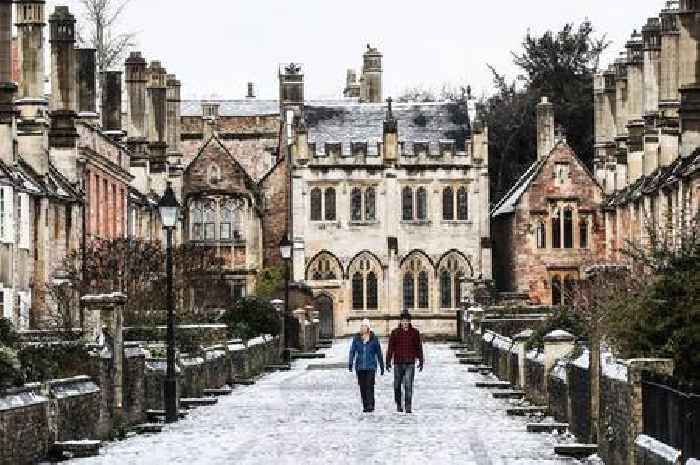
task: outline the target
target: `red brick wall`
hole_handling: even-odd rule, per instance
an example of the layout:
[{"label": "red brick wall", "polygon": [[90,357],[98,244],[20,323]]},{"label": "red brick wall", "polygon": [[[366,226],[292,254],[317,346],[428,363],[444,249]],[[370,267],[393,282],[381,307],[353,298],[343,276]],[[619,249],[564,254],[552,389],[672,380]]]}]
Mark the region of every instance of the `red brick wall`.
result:
[{"label": "red brick wall", "polygon": [[86,192],[86,236],[91,237],[97,237],[110,239],[127,237],[126,227],[127,217],[126,198],[128,186],[117,178],[107,173],[98,167],[90,164],[86,169],[85,178]]},{"label": "red brick wall", "polygon": [[288,209],[288,172],[286,160],[281,160],[261,183],[261,190],[264,198],[263,225],[263,266],[267,267],[281,264],[281,257],[279,253],[279,243],[286,233]]}]

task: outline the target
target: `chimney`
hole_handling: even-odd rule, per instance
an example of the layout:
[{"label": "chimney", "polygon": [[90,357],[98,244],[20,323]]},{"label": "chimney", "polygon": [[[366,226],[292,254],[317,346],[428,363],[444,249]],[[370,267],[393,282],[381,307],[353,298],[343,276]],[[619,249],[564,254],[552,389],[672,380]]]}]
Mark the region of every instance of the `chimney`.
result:
[{"label": "chimney", "polygon": [[393,114],[392,99],[390,96],[387,100],[387,109],[383,126],[383,154],[384,162],[388,164],[392,164],[397,162],[399,157],[398,136],[398,123]]},{"label": "chimney", "polygon": [[698,64],[700,61],[700,50],[698,47],[698,38],[700,34],[700,22],[696,19],[700,11],[700,4],[695,0],[681,0],[678,15],[680,25],[679,48],[679,84],[681,88],[687,86],[696,84],[700,85],[700,68]]},{"label": "chimney", "polygon": [[368,44],[367,49],[363,56],[362,80],[361,81],[360,101],[366,103],[382,103],[382,60],[383,56],[377,49],[372,47]]},{"label": "chimney", "polygon": [[167,102],[167,72],[162,66],[160,61],[152,61],[147,72],[148,81],[146,89],[147,93],[147,134],[149,154],[149,167],[148,172],[151,184],[150,189],[159,195],[165,191],[165,186],[168,176],[167,151],[167,128],[166,124]]},{"label": "chimney", "polygon": [[91,122],[95,122],[98,118],[96,104],[96,49],[76,49],[77,58],[78,99],[78,115],[80,119]]},{"label": "chimney", "polygon": [[[50,29],[51,57],[51,81],[52,85],[50,102],[51,124],[49,135],[49,142],[52,162],[62,171],[71,182],[77,182],[77,160],[76,143],[78,136],[75,125],[77,95],[76,90],[76,54],[74,49],[75,41],[75,18],[66,6],[57,6],[49,19]],[[45,174],[49,168],[42,165],[34,168],[41,174]]]},{"label": "chimney", "polygon": [[124,134],[122,127],[122,71],[108,71],[101,73],[102,91],[101,97],[102,119],[102,130],[104,134],[116,141],[120,141]]},{"label": "chimney", "polygon": [[643,52],[644,46],[641,35],[635,29],[629,40],[626,44],[627,56],[626,64],[627,69],[626,114],[628,120],[641,120],[644,112],[644,103],[643,99],[644,91],[644,78],[643,69],[644,61]]},{"label": "chimney", "polygon": [[280,65],[279,70],[280,98],[280,112],[283,118],[286,118],[287,110],[293,110],[296,115],[302,117],[304,100],[304,76],[301,64],[292,62],[292,63]]},{"label": "chimney", "polygon": [[555,133],[554,120],[554,109],[553,104],[549,102],[548,97],[542,97],[541,101],[537,106],[537,156],[538,160],[548,156],[551,151],[554,147],[555,142],[554,131]]},{"label": "chimney", "polygon": [[44,54],[45,0],[16,0],[16,22],[18,37],[19,92],[16,104],[22,116],[23,124],[35,119],[40,119],[43,126],[44,115],[49,102],[45,99],[44,79],[45,75]]},{"label": "chimney", "polygon": [[177,80],[175,75],[167,75],[167,132],[168,156],[174,158],[171,164],[179,164],[180,160],[181,116],[181,82]]},{"label": "chimney", "polygon": [[217,132],[220,103],[213,101],[202,102],[203,128],[203,136],[205,143]]},{"label": "chimney", "polygon": [[17,89],[17,85],[12,80],[12,0],[0,0],[0,159],[9,164],[13,163],[14,159],[14,133],[15,109],[13,103],[13,99]]},{"label": "chimney", "polygon": [[145,114],[146,108],[146,60],[142,57],[141,52],[131,52],[125,63],[125,69],[126,73],[125,77],[127,96],[127,143],[130,148],[137,158],[145,156],[146,134],[145,124],[146,120]]},{"label": "chimney", "polygon": [[680,99],[678,91],[679,87],[679,28],[678,9],[674,8],[671,2],[667,2],[666,8],[662,10],[660,15],[661,21],[661,37],[660,74],[661,78],[660,89],[660,102],[665,106],[671,104],[675,106],[676,110]]},{"label": "chimney", "polygon": [[256,97],[255,94],[254,87],[254,83],[252,82],[248,82],[247,87],[247,98],[251,99]]}]

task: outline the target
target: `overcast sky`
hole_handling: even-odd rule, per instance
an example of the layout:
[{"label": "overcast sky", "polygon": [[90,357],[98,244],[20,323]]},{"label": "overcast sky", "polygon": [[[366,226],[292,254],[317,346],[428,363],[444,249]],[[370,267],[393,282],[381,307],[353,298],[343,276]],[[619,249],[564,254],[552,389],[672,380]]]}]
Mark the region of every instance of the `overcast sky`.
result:
[{"label": "overcast sky", "polygon": [[[528,28],[535,32],[558,30],[566,23],[590,19],[599,33],[605,33],[613,43],[603,62],[607,64],[621,49],[633,30],[641,28],[649,16],[656,16],[665,3],[661,0],[486,0],[355,0],[344,2],[333,0],[132,0],[123,17],[121,28],[138,32],[138,47],[149,60],[160,59],[170,73],[175,73],[182,80],[184,98],[240,98],[245,96],[247,81],[255,82],[258,98],[278,98],[277,63],[295,61],[305,64],[306,98],[333,98],[341,96],[347,68],[361,68],[361,56],[368,42],[384,53],[384,96],[396,95],[409,86],[440,87],[444,83],[470,83],[477,95],[491,90],[491,78],[486,63],[511,76],[515,74],[510,52],[517,49]],[[53,0],[46,3],[48,8],[60,3],[78,10],[79,0]]]}]

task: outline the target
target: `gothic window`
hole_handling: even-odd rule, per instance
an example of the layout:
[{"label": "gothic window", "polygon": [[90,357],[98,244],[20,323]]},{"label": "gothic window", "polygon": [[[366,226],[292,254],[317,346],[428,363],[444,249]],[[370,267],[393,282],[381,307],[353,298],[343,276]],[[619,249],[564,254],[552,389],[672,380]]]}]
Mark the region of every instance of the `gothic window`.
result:
[{"label": "gothic window", "polygon": [[193,240],[199,241],[203,239],[203,207],[201,202],[194,202],[191,206],[192,235]]},{"label": "gothic window", "polygon": [[560,305],[562,302],[562,291],[561,286],[562,284],[559,276],[554,276],[552,279],[551,292],[552,290],[552,305]]},{"label": "gothic window", "polygon": [[336,192],[334,188],[330,187],[325,189],[325,221],[336,221]]},{"label": "gothic window", "polygon": [[413,220],[413,190],[409,187],[404,187],[402,191],[402,219],[405,221],[409,221]]},{"label": "gothic window", "polygon": [[339,265],[335,257],[326,252],[322,252],[314,258],[313,262],[310,263],[307,273],[307,279],[318,280],[337,280],[342,274]]},{"label": "gothic window", "polygon": [[234,208],[232,203],[228,202],[222,207],[220,230],[220,240],[225,241],[231,240],[232,236],[232,225],[234,213]]},{"label": "gothic window", "polygon": [[462,282],[464,278],[464,273],[460,271],[455,275],[454,286],[454,294],[455,298],[454,303],[454,307],[456,308],[460,306],[462,301],[462,297],[461,293],[462,287]]},{"label": "gothic window", "polygon": [[409,310],[414,308],[414,278],[412,272],[407,272],[404,276],[403,285],[403,289],[404,309]]},{"label": "gothic window", "polygon": [[588,221],[585,219],[581,219],[579,223],[579,234],[580,248],[584,249],[588,248]]},{"label": "gothic window", "polygon": [[353,310],[360,310],[364,309],[364,281],[363,276],[360,272],[356,272],[353,276],[352,281],[352,290]]},{"label": "gothic window", "polygon": [[459,187],[457,194],[457,219],[460,221],[467,221],[469,213],[468,210],[468,195],[466,187]]},{"label": "gothic window", "polygon": [[311,190],[310,200],[311,198],[311,221],[322,221],[322,192],[320,188],[315,188]]},{"label": "gothic window", "polygon": [[447,270],[443,270],[440,276],[440,286],[441,304],[441,308],[452,308],[452,278],[450,274]]},{"label": "gothic window", "polygon": [[427,220],[427,190],[423,187],[419,187],[416,194],[417,211],[416,214],[418,220]]},{"label": "gothic window", "polygon": [[564,248],[568,249],[573,248],[573,214],[572,209],[566,208],[564,211]]},{"label": "gothic window", "polygon": [[537,248],[542,249],[546,248],[546,228],[544,222],[539,221],[536,227],[536,234]]},{"label": "gothic window", "polygon": [[429,309],[429,279],[427,271],[420,271],[418,279],[418,304],[419,308],[424,309]]},{"label": "gothic window", "polygon": [[560,209],[556,209],[553,214],[551,221],[552,225],[552,248],[562,248],[561,239],[561,226]]},{"label": "gothic window", "polygon": [[365,192],[365,221],[376,221],[376,192],[374,187],[369,187]]},{"label": "gothic window", "polygon": [[377,275],[373,272],[369,272],[366,279],[367,295],[367,309],[372,310],[378,309],[378,288]]},{"label": "gothic window", "polygon": [[204,240],[211,241],[216,240],[216,219],[215,206],[213,202],[207,202],[205,205],[203,214],[204,218]]},{"label": "gothic window", "polygon": [[352,189],[351,196],[351,220],[357,222],[362,221],[362,192],[360,188],[356,187]]},{"label": "gothic window", "polygon": [[454,219],[454,193],[452,187],[446,187],[443,191],[443,220],[450,221]]}]

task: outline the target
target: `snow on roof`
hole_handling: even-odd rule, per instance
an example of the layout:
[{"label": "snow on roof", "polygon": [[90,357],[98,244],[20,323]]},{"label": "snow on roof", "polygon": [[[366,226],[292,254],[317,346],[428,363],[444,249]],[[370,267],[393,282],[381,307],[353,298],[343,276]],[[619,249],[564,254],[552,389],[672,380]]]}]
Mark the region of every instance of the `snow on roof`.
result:
[{"label": "snow on roof", "polygon": [[491,216],[494,217],[505,214],[513,213],[518,202],[521,197],[528,188],[533,180],[548,157],[545,157],[540,160],[538,160],[531,165],[510,190],[496,205],[492,211]]},{"label": "snow on roof", "polygon": [[669,463],[677,463],[681,455],[680,451],[657,440],[641,433],[635,440],[636,445],[654,453],[658,456],[664,459]]}]

